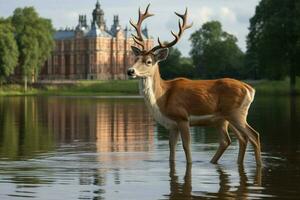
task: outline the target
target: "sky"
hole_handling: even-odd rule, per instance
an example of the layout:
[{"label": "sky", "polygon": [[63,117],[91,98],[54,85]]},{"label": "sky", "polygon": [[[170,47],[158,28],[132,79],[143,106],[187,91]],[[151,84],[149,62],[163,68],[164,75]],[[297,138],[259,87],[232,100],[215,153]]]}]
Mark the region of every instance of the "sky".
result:
[{"label": "sky", "polygon": [[[144,23],[148,27],[150,35],[156,39],[159,35],[162,41],[170,41],[174,39],[170,33],[171,29],[177,32],[178,28],[178,19],[174,12],[183,13],[186,7],[188,8],[188,18],[189,22],[193,22],[193,27],[185,32],[183,36],[176,46],[181,51],[184,56],[188,56],[190,49],[190,43],[189,38],[190,34],[199,29],[203,23],[213,20],[219,20],[222,24],[223,30],[235,35],[238,39],[238,45],[244,52],[246,48],[246,37],[248,32],[249,20],[254,14],[256,5],[259,3],[259,0],[99,0],[101,7],[104,11],[107,26],[111,27],[113,16],[117,14],[119,15],[121,26],[125,27],[130,19],[137,20],[139,6],[143,9],[151,2],[150,10],[155,16],[147,19]],[[86,14],[89,22],[92,18],[91,13],[95,6],[96,0],[0,0],[0,17],[6,17],[11,15],[16,7],[34,6],[40,16],[51,19],[55,28],[67,27],[76,27],[79,14]]]}]

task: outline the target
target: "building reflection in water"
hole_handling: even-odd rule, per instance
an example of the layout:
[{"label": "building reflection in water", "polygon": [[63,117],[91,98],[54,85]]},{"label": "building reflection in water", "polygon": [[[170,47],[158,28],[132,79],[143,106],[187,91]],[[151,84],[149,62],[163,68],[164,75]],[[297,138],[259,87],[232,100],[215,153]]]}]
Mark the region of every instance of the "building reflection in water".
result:
[{"label": "building reflection in water", "polygon": [[[2,156],[11,159],[22,159],[32,157],[41,153],[49,152],[60,146],[67,144],[78,146],[78,151],[82,148],[86,148],[90,152],[145,152],[150,151],[153,146],[154,140],[154,123],[145,106],[143,100],[115,100],[111,99],[105,100],[89,98],[43,97],[26,97],[22,98],[14,97],[9,98],[0,98],[0,157]],[[80,142],[86,143],[84,147],[80,146]]]},{"label": "building reflection in water", "polygon": [[47,117],[48,129],[55,134],[59,143],[67,143],[75,140],[96,142],[96,146],[97,152],[116,152],[139,151],[149,151],[153,145],[154,133],[154,124],[142,101],[137,100],[128,102],[113,100],[94,100],[93,104],[90,99],[50,98],[52,99],[46,99],[47,111]]},{"label": "building reflection in water", "polygon": [[[154,143],[154,123],[145,106],[143,101],[139,100],[122,101],[114,100],[94,100],[93,104],[90,99],[58,99],[49,99],[44,103],[48,106],[47,113],[47,126],[55,135],[59,143],[71,143],[78,140],[78,142],[83,141],[91,146],[89,148],[98,153],[97,155],[92,157],[95,166],[99,166],[87,173],[82,169],[79,180],[81,185],[90,184],[100,187],[93,192],[96,197],[101,199],[104,192],[103,188],[107,183],[109,177],[113,179],[115,184],[120,184],[121,180],[121,176],[119,170],[114,167],[119,166],[125,167],[132,164],[135,160],[142,160],[149,159],[149,154],[145,153],[152,150]],[[86,162],[85,158],[80,158],[82,162]],[[131,152],[126,155],[121,152]],[[138,155],[132,152],[139,152]],[[80,151],[80,145],[77,150]],[[116,155],[114,152],[118,152]]]},{"label": "building reflection in water", "polygon": [[143,103],[139,101],[134,103],[128,103],[127,105],[115,103],[113,104],[97,104],[96,111],[96,131],[97,147],[97,151],[104,152],[112,152],[119,151],[117,152],[138,151],[149,151],[153,145],[154,123],[153,125],[152,119],[149,115]]}]

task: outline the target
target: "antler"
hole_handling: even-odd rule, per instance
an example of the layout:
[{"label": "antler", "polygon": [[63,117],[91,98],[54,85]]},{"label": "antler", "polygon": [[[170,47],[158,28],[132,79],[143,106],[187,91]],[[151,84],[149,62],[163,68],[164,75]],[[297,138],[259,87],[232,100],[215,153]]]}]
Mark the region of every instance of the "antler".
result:
[{"label": "antler", "polygon": [[145,50],[145,45],[144,40],[142,35],[141,26],[143,21],[147,18],[153,16],[153,14],[150,14],[148,11],[150,5],[149,3],[144,13],[141,12],[140,7],[139,10],[139,16],[138,21],[135,25],[132,20],[130,20],[130,24],[134,27],[137,33],[137,35],[132,34],[134,41],[142,47],[142,50]]},{"label": "antler", "polygon": [[165,44],[161,43],[160,39],[158,37],[158,43],[160,44],[151,49],[151,51],[155,51],[162,48],[168,48],[173,46],[178,42],[182,35],[185,30],[192,27],[193,23],[192,23],[189,25],[187,25],[187,7],[183,15],[176,12],[175,13],[176,15],[182,19],[182,25],[180,20],[180,18],[178,22],[179,30],[178,34],[175,34],[172,30],[171,33],[174,37],[174,40],[172,42],[168,43]]}]

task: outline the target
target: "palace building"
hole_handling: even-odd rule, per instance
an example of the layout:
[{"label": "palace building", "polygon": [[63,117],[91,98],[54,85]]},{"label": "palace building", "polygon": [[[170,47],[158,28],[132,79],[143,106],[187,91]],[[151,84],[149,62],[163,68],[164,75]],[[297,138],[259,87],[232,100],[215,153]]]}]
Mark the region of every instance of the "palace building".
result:
[{"label": "palace building", "polygon": [[[99,1],[98,0],[92,13],[92,19],[90,25],[87,22],[86,15],[79,15],[78,25],[73,29],[68,28],[56,31],[54,36],[55,42],[55,48],[50,57],[45,63],[41,70],[40,79],[45,80],[80,79],[91,79],[110,80],[127,79],[126,70],[134,61],[134,57],[131,50],[131,45],[136,45],[131,35],[134,31],[130,28],[123,29],[119,22],[119,16],[115,15],[113,19],[113,23],[109,29],[107,26],[104,17],[104,12],[101,8]],[[147,28],[144,28],[142,32],[146,41],[146,48],[150,49],[153,45],[154,41],[151,37],[149,37]]]}]

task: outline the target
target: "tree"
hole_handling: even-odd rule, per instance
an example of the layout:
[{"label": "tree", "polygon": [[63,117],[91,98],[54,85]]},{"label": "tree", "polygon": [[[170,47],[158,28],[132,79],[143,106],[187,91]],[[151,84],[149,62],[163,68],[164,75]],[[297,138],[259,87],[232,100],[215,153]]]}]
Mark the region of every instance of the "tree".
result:
[{"label": "tree", "polygon": [[16,66],[17,66],[18,60],[18,50],[16,42],[14,37],[13,28],[9,22],[8,20],[0,19],[0,84],[2,84],[5,79],[6,78],[13,73]]},{"label": "tree", "polygon": [[251,68],[256,68],[255,71],[263,77],[276,80],[281,79],[288,75],[290,76],[291,93],[295,91],[296,76],[299,72],[300,58],[299,59],[300,51],[300,1],[294,0],[287,0],[283,1],[279,0],[262,0],[256,8],[255,15],[250,20],[250,31],[247,38],[247,65]]},{"label": "tree", "polygon": [[222,28],[221,23],[217,21],[211,21],[203,24],[201,28],[193,33],[190,38],[192,44],[192,48],[190,54],[195,65],[197,69],[199,76],[204,76],[209,78],[228,77],[241,77],[242,75],[244,59],[244,54],[237,45],[237,38],[229,33],[223,31]]},{"label": "tree", "polygon": [[194,76],[194,68],[189,58],[184,58],[181,56],[181,52],[176,48],[171,47],[170,49],[169,47],[169,55],[166,60],[160,63],[160,71],[162,78],[166,79],[170,79],[178,77],[182,77],[193,78]]},{"label": "tree", "polygon": [[23,8],[17,8],[14,12],[11,18],[12,23],[15,28],[15,34],[17,42],[20,55],[19,58],[19,62],[21,73],[24,78],[25,91],[27,87],[27,79],[29,78],[30,81],[34,81],[36,79],[43,64],[50,55],[51,51],[53,50],[54,44],[53,36],[54,30],[50,20],[39,17],[39,16],[33,7],[27,7]]}]

